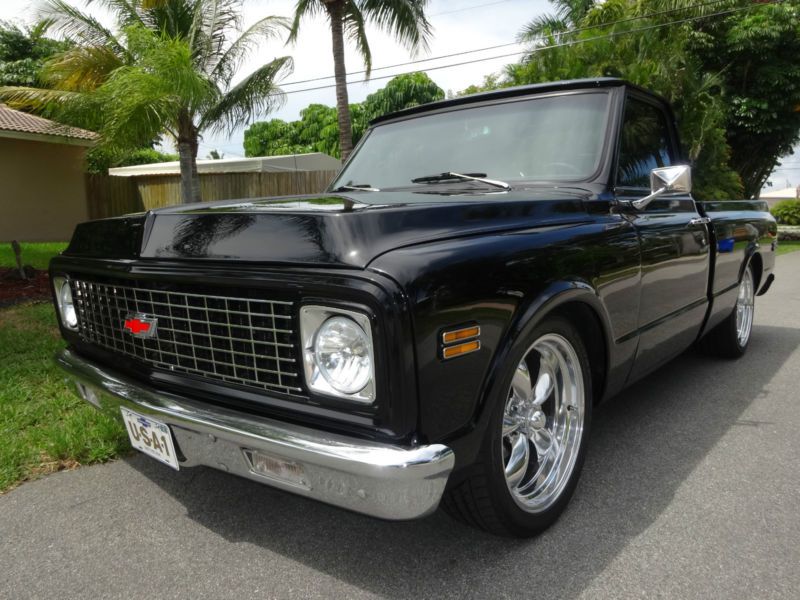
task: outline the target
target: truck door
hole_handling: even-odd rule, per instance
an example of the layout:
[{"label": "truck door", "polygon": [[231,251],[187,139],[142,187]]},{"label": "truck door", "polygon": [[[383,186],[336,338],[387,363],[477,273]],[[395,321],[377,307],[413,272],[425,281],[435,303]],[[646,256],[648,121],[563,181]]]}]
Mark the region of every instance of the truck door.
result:
[{"label": "truck door", "polygon": [[[707,222],[698,212],[691,195],[663,196],[652,202],[643,210],[630,209],[627,213],[638,232],[641,251],[640,297],[638,322],[639,342],[636,357],[629,380],[637,379],[669,360],[690,346],[697,337],[706,312],[710,262],[709,236]],[[664,107],[652,99],[629,92],[625,104],[618,151],[616,192],[619,200],[635,200],[650,193],[649,175],[652,169],[673,164],[678,154],[676,135]]]}]

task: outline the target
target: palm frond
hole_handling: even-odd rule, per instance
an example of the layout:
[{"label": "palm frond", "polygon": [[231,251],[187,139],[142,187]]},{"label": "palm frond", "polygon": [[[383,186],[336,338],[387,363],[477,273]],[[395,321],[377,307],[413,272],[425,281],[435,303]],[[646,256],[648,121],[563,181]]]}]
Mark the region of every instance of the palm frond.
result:
[{"label": "palm frond", "polygon": [[257,21],[241,34],[223,53],[214,64],[209,65],[210,69],[210,78],[216,82],[228,82],[240,65],[243,60],[263,42],[272,39],[279,38],[282,32],[289,30],[291,23],[289,19],[282,17],[269,16]]},{"label": "palm frond", "polygon": [[189,38],[189,42],[194,52],[198,67],[208,72],[212,69],[208,65],[216,64],[219,57],[223,55],[229,35],[233,32],[241,30],[241,0],[197,0],[194,9],[195,16]]},{"label": "palm frond", "polygon": [[312,17],[324,12],[324,8],[322,4],[319,0],[298,0],[293,11],[294,16],[286,44],[295,43],[297,40],[301,22],[304,17]]},{"label": "palm frond", "polygon": [[106,83],[95,91],[95,96],[106,100],[103,130],[109,142],[121,145],[141,143],[141,140],[154,139],[163,131],[173,134],[176,130],[178,117],[183,110],[191,114],[215,103],[219,93],[204,75],[195,69],[190,48],[185,40],[176,40],[167,36],[157,36],[148,30],[136,34],[150,37],[150,46],[141,55],[136,65],[124,66],[116,69]]},{"label": "palm frond", "polygon": [[344,35],[353,42],[361,55],[365,68],[365,75],[367,79],[370,77],[372,64],[371,50],[368,41],[363,15],[356,4],[352,0],[346,3],[344,19]]},{"label": "palm frond", "polygon": [[558,16],[545,14],[538,16],[529,22],[517,36],[518,43],[539,43],[544,39],[563,32],[567,31],[569,27],[568,23]]},{"label": "palm frond", "polygon": [[46,19],[41,19],[34,23],[28,30],[29,35],[33,40],[38,40],[44,37],[53,24],[53,20],[48,18],[44,18]]},{"label": "palm frond", "polygon": [[109,45],[119,56],[127,53],[125,46],[113,33],[92,16],[77,9],[64,0],[46,0],[41,10],[41,18],[49,20],[51,24],[51,28],[67,38],[83,44],[94,46]]},{"label": "palm frond", "polygon": [[125,64],[119,56],[108,46],[76,46],[55,56],[45,63],[42,73],[42,80],[47,84],[52,87],[68,91],[89,91],[95,89],[104,83],[116,69]]},{"label": "palm frond", "polygon": [[386,32],[391,34],[414,54],[420,51],[427,51],[430,37],[432,33],[432,27],[425,14],[428,0],[354,0],[361,12],[367,20]]},{"label": "palm frond", "polygon": [[261,67],[248,76],[222,96],[218,103],[206,110],[199,124],[200,131],[207,128],[219,132],[230,131],[282,105],[285,100],[285,95],[276,82],[290,73],[293,67],[292,57],[280,57]]},{"label": "palm frond", "polygon": [[142,13],[141,0],[86,0],[87,5],[95,4],[99,5],[114,15],[115,20],[118,27],[123,28],[138,24],[143,24]]},{"label": "palm frond", "polygon": [[53,107],[67,103],[81,96],[81,92],[68,91],[64,90],[13,86],[1,86],[0,91],[0,101],[13,108],[37,114],[43,114],[48,111],[48,107]]},{"label": "palm frond", "polygon": [[99,131],[102,127],[101,117],[102,113],[102,102],[93,94],[89,93],[63,90],[8,86],[0,88],[0,100],[13,108],[56,120],[62,123],[85,128],[90,130]]}]

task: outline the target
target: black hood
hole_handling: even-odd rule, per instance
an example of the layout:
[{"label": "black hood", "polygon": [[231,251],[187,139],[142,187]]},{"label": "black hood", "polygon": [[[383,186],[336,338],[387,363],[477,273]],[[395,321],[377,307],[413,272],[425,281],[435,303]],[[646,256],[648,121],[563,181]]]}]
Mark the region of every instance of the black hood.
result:
[{"label": "black hood", "polygon": [[365,267],[376,257],[392,249],[448,238],[580,221],[586,217],[582,200],[589,194],[583,190],[550,189],[546,191],[530,190],[434,197],[410,192],[357,193],[219,202],[177,206],[124,217],[89,222],[79,225],[65,254],[98,258],[145,259],[233,260],[311,266]]}]

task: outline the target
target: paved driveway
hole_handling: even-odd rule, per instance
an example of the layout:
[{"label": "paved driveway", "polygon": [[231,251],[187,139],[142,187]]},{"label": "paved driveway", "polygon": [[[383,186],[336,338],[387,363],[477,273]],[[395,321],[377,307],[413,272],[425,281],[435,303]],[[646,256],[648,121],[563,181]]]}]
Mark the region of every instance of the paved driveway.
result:
[{"label": "paved driveway", "polygon": [[577,494],[559,522],[536,540],[518,541],[495,538],[453,522],[440,512],[423,521],[394,524],[373,520],[279,492],[208,469],[173,471],[141,456],[110,464],[50,476],[0,497],[0,598],[219,598],[446,597],[515,598],[799,598],[800,589],[800,252],[779,258],[778,280],[769,295],[758,299],[756,325],[749,354],[738,362],[714,360],[689,352],[597,411],[589,456]]}]

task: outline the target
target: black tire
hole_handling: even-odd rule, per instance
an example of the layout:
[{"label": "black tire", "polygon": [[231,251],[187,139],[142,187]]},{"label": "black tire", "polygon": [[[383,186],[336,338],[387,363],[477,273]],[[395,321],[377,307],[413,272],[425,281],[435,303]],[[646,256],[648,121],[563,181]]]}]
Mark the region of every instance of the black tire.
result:
[{"label": "black tire", "polygon": [[[539,324],[512,353],[505,370],[498,394],[492,399],[493,405],[489,425],[476,463],[466,470],[446,493],[442,503],[444,510],[456,519],[495,534],[514,537],[529,537],[538,534],[554,523],[567,505],[577,485],[585,456],[592,411],[592,387],[590,363],[583,340],[575,327],[561,316],[552,316]],[[518,365],[535,343],[548,334],[554,334],[567,340],[574,350],[578,360],[583,390],[583,418],[581,431],[571,472],[563,477],[564,484],[550,505],[537,512],[526,511],[512,493],[504,471],[503,422],[512,381]]]},{"label": "black tire", "polygon": [[[755,281],[752,264],[748,264],[740,282],[736,305],[729,316],[701,339],[699,345],[702,352],[709,355],[732,359],[739,358],[744,355],[749,345],[752,329],[754,309],[753,303],[755,295]],[[737,315],[743,291],[749,284],[749,291],[750,311],[746,336],[740,335],[739,322]]]}]

